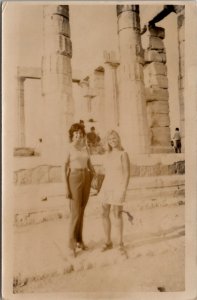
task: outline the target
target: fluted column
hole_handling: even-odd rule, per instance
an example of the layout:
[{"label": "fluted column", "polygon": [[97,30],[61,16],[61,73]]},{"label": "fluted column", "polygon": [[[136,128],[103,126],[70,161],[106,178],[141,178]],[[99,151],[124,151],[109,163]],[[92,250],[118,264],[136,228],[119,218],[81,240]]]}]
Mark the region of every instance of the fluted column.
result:
[{"label": "fluted column", "polygon": [[24,84],[25,78],[21,77],[18,77],[17,80],[18,88],[18,114],[19,118],[18,125],[18,135],[19,133],[18,142],[18,147],[24,147],[26,146],[25,139],[25,107],[24,90]]},{"label": "fluted column", "polygon": [[184,153],[185,143],[185,108],[184,99],[185,79],[185,10],[184,6],[176,6],[178,11],[177,14],[178,35],[178,41],[179,61],[179,94],[180,114],[180,129],[182,140],[182,150]]},{"label": "fluted column", "polygon": [[105,112],[106,128],[112,129],[117,127],[118,125],[119,127],[119,106],[118,91],[117,68],[119,64],[115,58],[116,57],[113,58],[111,53],[109,53],[105,52],[104,56],[105,62],[105,75],[104,79],[105,85]]},{"label": "fluted column", "polygon": [[117,5],[118,25],[119,44],[120,52],[120,126],[121,134],[125,147],[132,153],[140,154],[149,152],[149,137],[146,114],[145,97],[143,79],[143,53],[141,43],[140,28],[139,5]]},{"label": "fluted column", "polygon": [[43,12],[43,24],[44,42],[43,49],[42,72],[42,88],[45,111],[45,115],[43,116],[44,128],[45,133],[43,138],[44,154],[51,158],[57,159],[61,156],[61,152],[66,141],[67,131],[73,120],[74,108],[72,96],[72,75],[71,68],[72,46],[70,38],[69,11],[68,5],[45,5]]}]

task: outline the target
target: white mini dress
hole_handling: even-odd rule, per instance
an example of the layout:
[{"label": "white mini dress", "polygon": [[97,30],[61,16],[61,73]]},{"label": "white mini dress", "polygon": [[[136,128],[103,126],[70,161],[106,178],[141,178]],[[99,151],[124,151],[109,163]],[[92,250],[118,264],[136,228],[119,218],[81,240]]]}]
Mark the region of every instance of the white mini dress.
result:
[{"label": "white mini dress", "polygon": [[126,197],[122,198],[122,195],[124,191],[124,179],[123,168],[122,159],[123,153],[126,151],[113,151],[106,154],[105,153],[104,159],[105,177],[101,189],[99,197],[102,203],[105,204],[117,205],[121,205],[125,202],[125,198]]}]

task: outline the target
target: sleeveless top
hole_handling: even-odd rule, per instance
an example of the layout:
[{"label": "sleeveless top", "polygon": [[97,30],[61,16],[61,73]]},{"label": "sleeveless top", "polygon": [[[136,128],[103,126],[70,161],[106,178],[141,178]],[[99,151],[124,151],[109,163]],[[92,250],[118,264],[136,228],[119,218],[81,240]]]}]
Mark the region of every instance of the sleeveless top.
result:
[{"label": "sleeveless top", "polygon": [[75,169],[82,169],[87,168],[87,164],[89,157],[89,155],[87,151],[86,147],[84,147],[80,150],[76,149],[74,146],[70,145],[68,149],[67,155],[69,159],[69,167]]}]

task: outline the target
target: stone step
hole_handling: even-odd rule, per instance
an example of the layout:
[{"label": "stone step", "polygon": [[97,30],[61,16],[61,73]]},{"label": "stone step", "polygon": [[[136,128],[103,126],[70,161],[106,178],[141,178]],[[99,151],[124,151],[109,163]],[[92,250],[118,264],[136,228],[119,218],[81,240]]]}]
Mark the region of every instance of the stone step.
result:
[{"label": "stone step", "polygon": [[[65,197],[65,188],[63,184],[57,183],[53,183],[49,184],[32,185],[22,186],[16,186],[14,196],[15,200],[14,211],[15,218],[14,223],[17,225],[24,225],[44,222],[50,220],[67,217],[69,216],[69,201]],[[130,181],[127,192],[126,200],[127,206],[132,206],[132,209],[150,208],[158,205],[160,206],[164,204],[166,205],[173,204],[178,196],[184,196],[184,175],[175,175],[173,176],[164,176],[160,178],[156,177],[141,178],[132,178]],[[95,190],[92,189],[88,206],[96,213],[100,208],[101,204],[99,197],[95,196]]]}]

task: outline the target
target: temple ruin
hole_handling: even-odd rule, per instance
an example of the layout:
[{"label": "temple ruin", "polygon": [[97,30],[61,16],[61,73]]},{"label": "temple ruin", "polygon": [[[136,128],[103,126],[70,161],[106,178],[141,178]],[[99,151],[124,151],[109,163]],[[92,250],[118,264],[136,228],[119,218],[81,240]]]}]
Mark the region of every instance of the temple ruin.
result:
[{"label": "temple ruin", "polygon": [[[90,120],[95,122],[102,138],[108,129],[115,128],[120,132],[123,144],[131,157],[131,162],[135,167],[134,173],[139,174],[173,174],[177,173],[177,162],[181,162],[182,167],[180,172],[184,173],[184,154],[176,155],[173,151],[171,144],[169,105],[168,75],[166,51],[164,42],[165,36],[165,29],[156,25],[157,23],[171,13],[177,14],[178,49],[179,57],[179,93],[180,119],[183,148],[184,149],[184,20],[184,6],[178,6],[168,5],[147,24],[144,29],[141,29],[140,18],[140,5],[117,5],[117,31],[119,43],[119,54],[112,51],[103,51],[103,64],[94,69],[91,74],[87,74],[86,78],[73,77],[71,64],[72,52],[72,37],[70,33],[69,10],[69,5],[45,5],[43,9],[43,48],[42,63],[40,68],[18,68],[18,142],[15,149],[15,157],[18,162],[22,156],[27,156],[29,160],[34,160],[30,169],[25,164],[22,171],[15,168],[15,184],[31,183],[32,173],[39,168],[47,182],[60,181],[60,167],[63,161],[67,131],[71,123],[83,118],[87,126],[91,126]],[[41,91],[43,119],[43,124],[39,139],[41,147],[37,150],[27,144],[25,136],[24,89],[24,81],[28,78],[41,80]],[[148,43],[146,48],[141,47],[143,34],[147,36]],[[54,178],[49,179],[50,168],[56,168],[54,172]],[[168,161],[169,168],[161,166],[164,158]],[[143,166],[143,170],[152,166],[152,171],[140,171]]]}]

